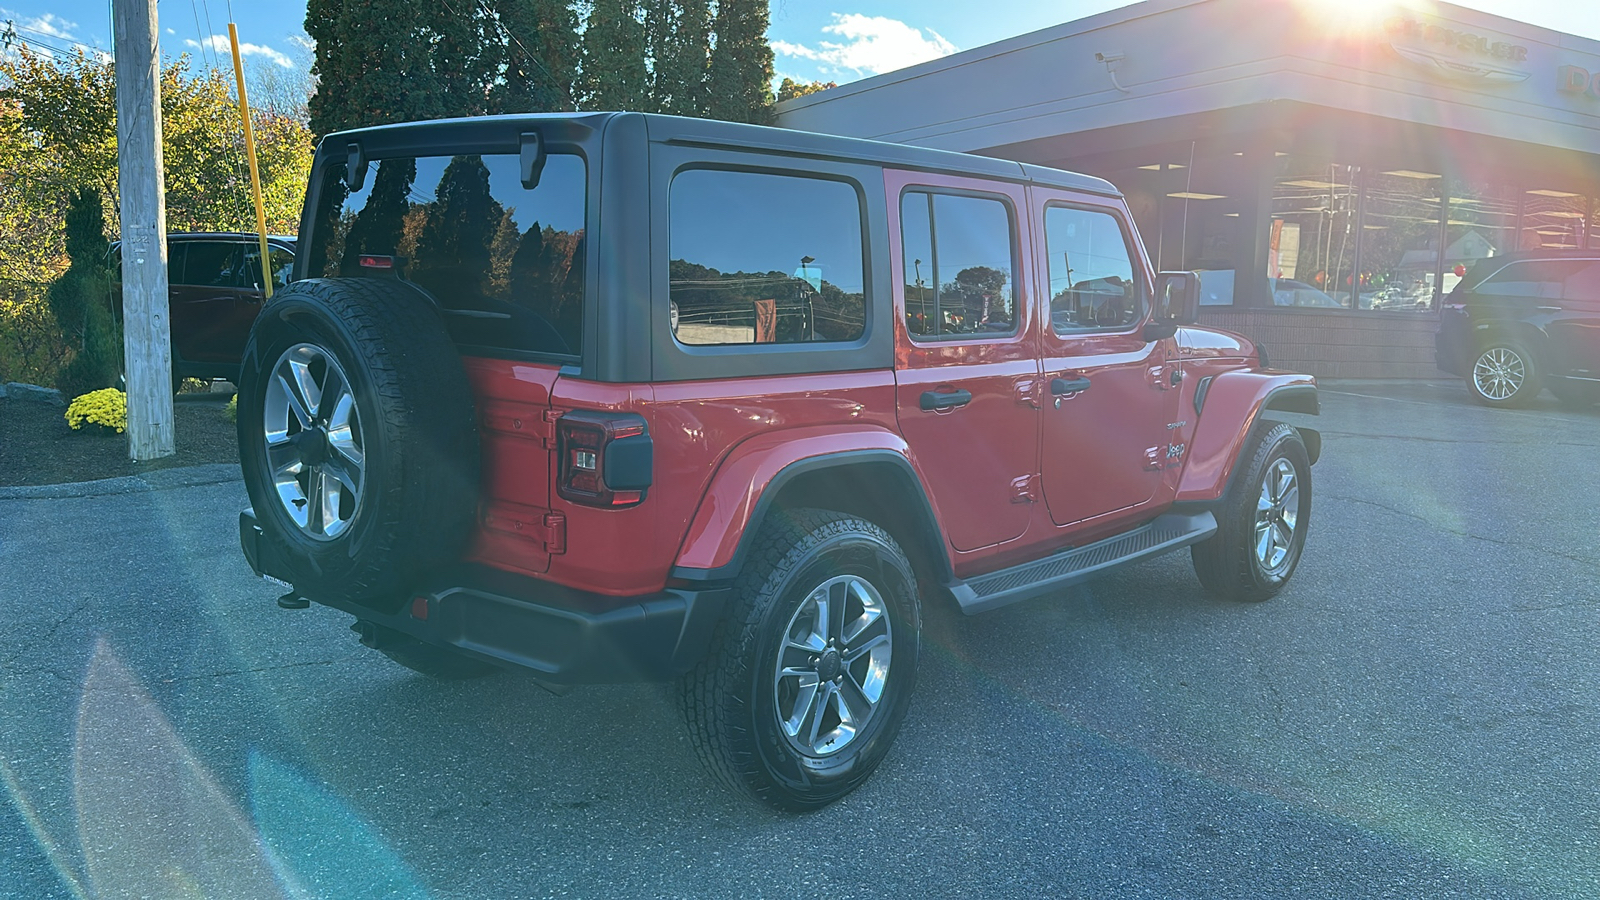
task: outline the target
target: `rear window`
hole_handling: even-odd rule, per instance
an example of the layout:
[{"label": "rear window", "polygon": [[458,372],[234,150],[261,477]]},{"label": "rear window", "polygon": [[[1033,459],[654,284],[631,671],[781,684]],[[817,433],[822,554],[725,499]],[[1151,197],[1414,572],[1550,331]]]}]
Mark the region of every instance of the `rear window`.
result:
[{"label": "rear window", "polygon": [[349,192],[344,183],[344,163],[327,166],[307,269],[309,277],[401,277],[429,291],[440,303],[453,339],[462,346],[575,356],[580,353],[584,288],[586,165],[574,154],[550,154],[537,188],[523,188],[517,155],[470,155],[380,159],[372,163],[361,190]]}]

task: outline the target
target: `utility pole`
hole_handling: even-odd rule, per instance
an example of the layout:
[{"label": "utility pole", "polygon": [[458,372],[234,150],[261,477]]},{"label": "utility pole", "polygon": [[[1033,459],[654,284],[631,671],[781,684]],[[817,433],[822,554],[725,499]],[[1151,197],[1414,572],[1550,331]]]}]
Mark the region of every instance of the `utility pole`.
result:
[{"label": "utility pole", "polygon": [[127,396],[129,452],[134,461],[149,461],[175,453],[170,347],[170,332],[156,0],[113,0],[113,14],[124,327],[124,350]]}]

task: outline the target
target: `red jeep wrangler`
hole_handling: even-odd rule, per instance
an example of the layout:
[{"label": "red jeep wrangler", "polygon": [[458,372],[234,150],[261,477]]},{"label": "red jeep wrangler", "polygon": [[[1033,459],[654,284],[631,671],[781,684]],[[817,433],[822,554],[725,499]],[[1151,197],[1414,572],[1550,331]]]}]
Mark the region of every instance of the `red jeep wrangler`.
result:
[{"label": "red jeep wrangler", "polygon": [[551,683],[676,678],[697,751],[726,783],[782,808],[819,807],[856,788],[885,756],[905,713],[917,673],[921,603],[953,603],[968,614],[1051,593],[1114,567],[1189,546],[1202,585],[1221,597],[1262,601],[1290,579],[1305,544],[1318,433],[1271,421],[1271,411],[1318,412],[1313,378],[1269,370],[1263,353],[1242,338],[1193,327],[1199,280],[1191,273],[1153,275],[1117,189],[1095,178],[999,160],[776,129],[636,114],[483,117],[332,134],[316,153],[293,282],[263,309],[245,351],[237,414],[243,471],[253,508],[241,517],[242,547],[254,571],[291,587],[283,606],[320,602],[353,614],[363,642],[420,671],[447,676],[510,665]]}]

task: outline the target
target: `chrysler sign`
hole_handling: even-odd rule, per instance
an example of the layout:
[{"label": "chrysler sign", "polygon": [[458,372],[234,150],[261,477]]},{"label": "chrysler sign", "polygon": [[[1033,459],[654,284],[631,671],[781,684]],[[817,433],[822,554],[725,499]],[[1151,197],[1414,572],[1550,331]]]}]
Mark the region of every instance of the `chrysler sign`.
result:
[{"label": "chrysler sign", "polygon": [[1507,84],[1519,83],[1528,79],[1531,73],[1514,65],[1528,59],[1527,47],[1477,34],[1397,15],[1384,24],[1390,39],[1390,46],[1402,59],[1428,70],[1435,75],[1452,79]]}]

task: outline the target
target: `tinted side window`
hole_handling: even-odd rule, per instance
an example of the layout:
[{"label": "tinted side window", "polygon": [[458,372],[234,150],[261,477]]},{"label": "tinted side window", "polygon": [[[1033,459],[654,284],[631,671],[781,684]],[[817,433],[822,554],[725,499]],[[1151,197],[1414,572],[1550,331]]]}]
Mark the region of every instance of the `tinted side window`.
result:
[{"label": "tinted side window", "polygon": [[307,260],[311,277],[402,277],[426,289],[439,301],[452,336],[459,344],[576,356],[581,350],[585,261],[586,164],[574,154],[551,154],[536,189],[523,188],[516,155],[389,158],[373,162],[361,190],[351,193],[344,187],[344,164],[328,165]]},{"label": "tinted side window", "polygon": [[947,340],[1015,335],[1017,323],[1013,286],[1013,230],[1009,206],[999,199],[912,191],[901,196],[901,222],[907,329],[913,338]]},{"label": "tinted side window", "polygon": [[1509,264],[1476,286],[1476,292],[1482,295],[1553,299],[1561,299],[1564,280],[1584,265],[1584,261],[1570,260],[1555,260],[1535,261],[1531,260]]},{"label": "tinted side window", "polygon": [[856,189],[846,183],[806,177],[691,168],[674,176],[669,197],[669,243],[670,321],[676,339],[685,344],[704,345],[853,341],[864,335],[866,319],[862,208]]},{"label": "tinted side window", "polygon": [[[269,246],[269,264],[274,289],[282,288],[289,280],[294,260],[293,253],[275,246]],[[244,275],[249,287],[260,289],[261,277],[260,254],[259,245],[246,245],[244,252]]]},{"label": "tinted side window", "polygon": [[182,243],[185,249],[182,279],[176,283],[188,285],[224,287],[242,287],[247,285],[241,277],[242,245],[237,243],[216,241],[187,241]]},{"label": "tinted side window", "polygon": [[1565,280],[1562,298],[1572,300],[1584,300],[1592,302],[1600,302],[1600,260],[1583,261],[1582,267],[1568,276]]},{"label": "tinted side window", "polygon": [[1126,236],[1116,218],[1108,213],[1054,206],[1046,209],[1045,222],[1050,287],[1050,306],[1052,326],[1058,335],[1100,330],[1126,330],[1142,319],[1144,312],[1143,293],[1135,276]]}]

